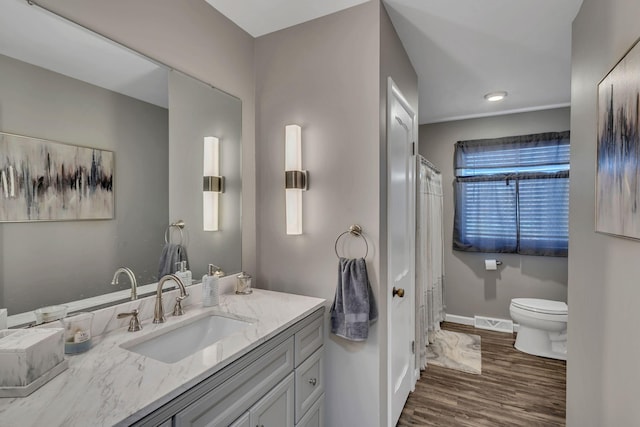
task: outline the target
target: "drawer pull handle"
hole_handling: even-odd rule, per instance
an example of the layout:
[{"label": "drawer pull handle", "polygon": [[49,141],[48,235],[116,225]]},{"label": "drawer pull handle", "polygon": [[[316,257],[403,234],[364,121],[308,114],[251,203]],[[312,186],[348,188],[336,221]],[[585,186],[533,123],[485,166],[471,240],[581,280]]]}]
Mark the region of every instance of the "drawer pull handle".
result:
[{"label": "drawer pull handle", "polygon": [[317,379],[315,378],[310,378],[307,382],[313,386],[315,386],[317,383]]}]

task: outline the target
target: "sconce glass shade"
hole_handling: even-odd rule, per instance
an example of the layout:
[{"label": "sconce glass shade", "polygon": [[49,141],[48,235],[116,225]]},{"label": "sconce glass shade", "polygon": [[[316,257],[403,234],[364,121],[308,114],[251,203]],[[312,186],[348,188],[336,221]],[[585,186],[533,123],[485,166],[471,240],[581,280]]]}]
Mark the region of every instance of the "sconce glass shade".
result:
[{"label": "sconce glass shade", "polygon": [[[219,192],[208,189],[204,189],[203,194],[203,231],[219,231]],[[204,137],[204,150],[203,177],[216,177],[220,176],[219,165],[219,139],[215,137]]]},{"label": "sconce glass shade", "polygon": [[[302,188],[285,188],[286,218],[286,233],[289,235],[298,235],[302,234]],[[297,125],[287,125],[285,128],[285,172],[290,171],[302,171],[301,136],[301,127]]]},{"label": "sconce glass shade", "polygon": [[298,235],[302,234],[302,190],[298,189],[286,189],[286,231],[288,235]]}]

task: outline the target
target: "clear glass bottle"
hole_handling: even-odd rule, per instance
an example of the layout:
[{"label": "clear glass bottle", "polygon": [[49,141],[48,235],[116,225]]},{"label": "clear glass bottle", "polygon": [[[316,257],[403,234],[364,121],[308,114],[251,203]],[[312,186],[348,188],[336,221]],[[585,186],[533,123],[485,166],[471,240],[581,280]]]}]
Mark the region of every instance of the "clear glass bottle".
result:
[{"label": "clear glass bottle", "polygon": [[237,278],[236,285],[236,289],[235,294],[252,294],[252,277],[248,274],[244,272],[240,272],[242,273],[235,277]]},{"label": "clear glass bottle", "polygon": [[182,281],[185,286],[190,286],[192,283],[192,272],[186,268],[187,266],[187,262],[185,261],[181,261],[176,263],[176,273],[175,273]]}]

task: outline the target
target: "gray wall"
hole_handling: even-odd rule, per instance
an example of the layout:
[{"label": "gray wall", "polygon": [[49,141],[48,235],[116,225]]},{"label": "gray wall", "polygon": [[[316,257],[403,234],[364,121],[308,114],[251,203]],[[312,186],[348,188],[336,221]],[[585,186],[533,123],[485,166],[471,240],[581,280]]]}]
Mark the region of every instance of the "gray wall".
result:
[{"label": "gray wall", "polygon": [[113,151],[115,162],[114,188],[115,196],[115,220],[24,223],[5,223],[0,226],[0,290],[0,307],[8,307],[10,315],[47,305],[70,301],[114,291],[110,283],[114,271],[120,266],[132,266],[139,280],[149,283],[157,274],[157,265],[168,208],[168,121],[167,110],[0,55],[0,131]]},{"label": "gray wall", "polygon": [[[256,40],[256,107],[258,199],[258,274],[255,286],[327,299],[327,313],[334,296],[337,277],[337,259],[333,249],[336,237],[355,222],[362,226],[369,241],[370,252],[368,264],[372,286],[377,296],[380,281],[379,262],[379,174],[378,129],[379,4],[375,1],[261,37]],[[325,404],[325,424],[329,426],[378,425],[379,359],[380,321],[370,331],[369,339],[362,343],[351,343],[328,334],[325,346],[326,385]],[[285,233],[284,148],[284,125],[293,123],[302,126],[303,167],[310,173],[310,188],[303,195],[303,235],[290,236]]]},{"label": "gray wall", "polygon": [[[37,2],[66,17],[148,56],[197,78],[239,98],[242,102],[242,269],[251,272],[255,271],[256,256],[255,239],[256,235],[255,214],[255,113],[254,90],[254,39],[228,19],[202,0],[156,0],[152,2],[121,0],[102,1],[68,0],[38,0]],[[202,192],[196,188],[193,192]]]},{"label": "gray wall", "polygon": [[634,43],[639,35],[637,19],[640,14],[640,3],[626,0],[585,0],[573,24],[572,45],[571,178],[569,272],[569,317],[567,389],[567,425],[576,427],[603,426],[637,426],[640,419],[638,400],[640,393],[640,342],[637,338],[636,328],[640,323],[640,311],[637,306],[640,296],[639,278],[640,274],[640,242],[594,233],[595,198],[594,193],[597,131],[596,97],[598,83]]},{"label": "gray wall", "polygon": [[[382,270],[386,235],[384,183],[387,179],[384,170],[386,143],[381,122],[386,120],[386,76],[391,74],[417,109],[417,78],[405,54],[391,52],[386,49],[403,49],[380,2],[376,0],[290,28],[258,38],[256,42],[256,80],[258,207],[258,269],[257,286],[277,290],[326,298],[328,310],[335,294],[337,262],[333,247],[336,237],[354,223],[361,224],[369,243],[368,271],[381,314],[365,343],[351,343],[328,334],[325,347],[326,367],[326,426],[383,425],[386,418],[386,337],[385,296],[379,291],[386,288],[386,271]],[[302,126],[303,167],[310,172],[310,188],[303,196],[303,236],[287,236],[285,232],[284,201],[284,125],[294,122]],[[345,255],[358,256],[358,252]]]},{"label": "gray wall", "polygon": [[[476,315],[510,319],[509,310],[510,299],[517,297],[542,298],[563,301],[567,301],[567,258],[556,257],[523,256],[515,254],[491,254],[454,251],[452,245],[454,210],[453,183],[454,179],[453,166],[454,144],[459,140],[489,138],[545,132],[569,130],[570,108],[550,110],[440,123],[420,126],[420,153],[438,167],[442,171],[444,202],[444,247],[445,299],[447,314],[472,317]],[[500,259],[504,264],[496,271],[485,271],[484,259]],[[571,181],[575,178],[572,164]]]},{"label": "gray wall", "polygon": [[[185,243],[188,248],[190,268],[195,279],[200,279],[207,271],[207,264],[214,263],[230,274],[241,270],[241,191],[242,187],[240,166],[241,144],[241,103],[238,99],[183,74],[174,71],[169,74],[169,131],[170,141],[178,141],[180,144],[171,144],[169,152],[169,184],[170,204],[169,217],[173,220],[182,219],[189,225],[184,230]],[[202,188],[203,158],[203,140],[206,135],[219,137],[220,159],[220,174],[225,177],[225,192],[219,196],[219,231],[203,231],[202,191],[191,191]]]}]

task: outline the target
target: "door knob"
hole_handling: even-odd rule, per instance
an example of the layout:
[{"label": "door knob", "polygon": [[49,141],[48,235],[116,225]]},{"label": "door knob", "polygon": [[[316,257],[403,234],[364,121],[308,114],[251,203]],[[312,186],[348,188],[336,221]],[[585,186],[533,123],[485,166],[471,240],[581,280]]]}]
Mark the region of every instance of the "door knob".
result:
[{"label": "door knob", "polygon": [[392,291],[392,296],[395,297],[396,295],[401,298],[403,298],[405,293],[404,289],[403,288],[399,288],[397,289],[394,287]]}]

